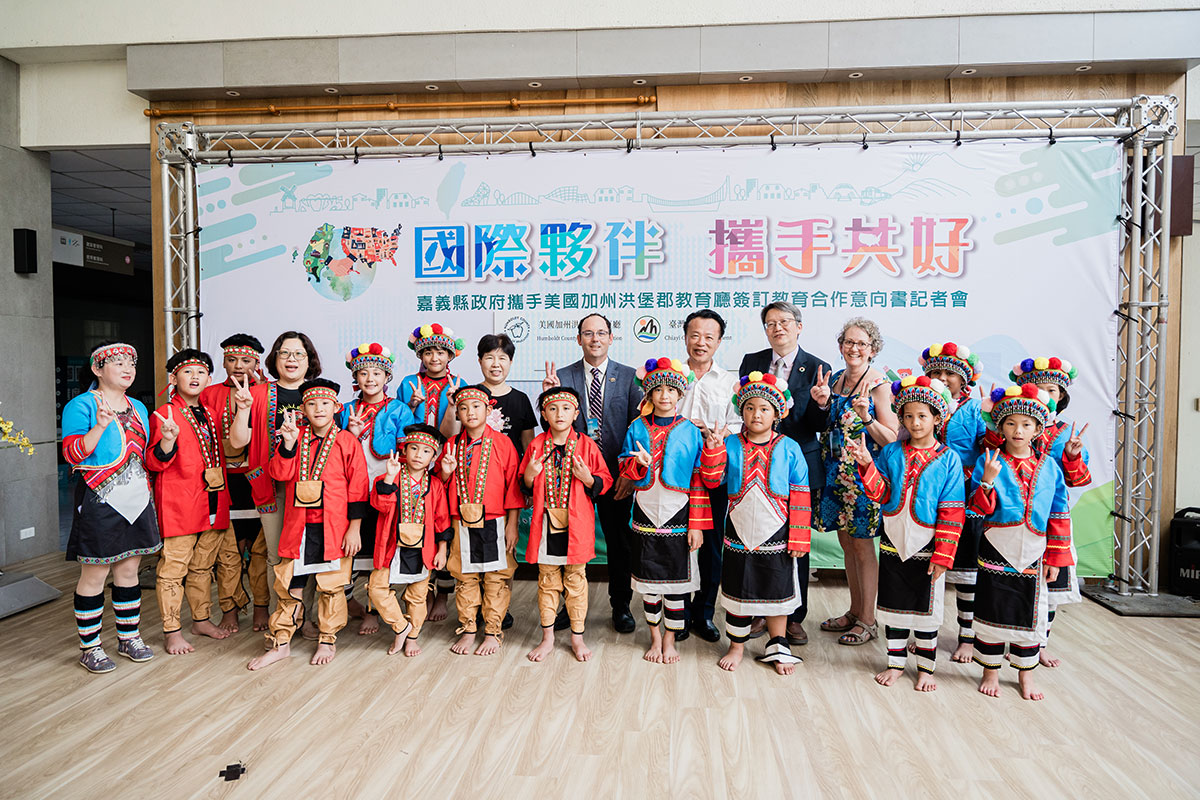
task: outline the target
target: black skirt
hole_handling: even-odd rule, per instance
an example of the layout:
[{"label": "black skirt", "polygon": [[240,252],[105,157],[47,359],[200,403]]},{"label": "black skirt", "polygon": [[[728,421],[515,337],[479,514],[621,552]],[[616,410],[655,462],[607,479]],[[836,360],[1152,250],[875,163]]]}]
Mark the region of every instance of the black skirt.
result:
[{"label": "black skirt", "polygon": [[[881,537],[879,558],[878,611],[901,615],[911,615],[919,617],[930,617],[935,610],[934,584],[928,572],[934,548],[932,540],[923,548],[905,561],[901,559],[885,530]],[[937,623],[941,622],[939,609]]]},{"label": "black skirt", "polygon": [[630,554],[631,572],[635,581],[642,584],[686,584],[693,580],[691,552],[688,545],[687,532],[689,509],[686,505],[674,514],[662,529],[657,529],[635,501],[632,508],[631,521]]},{"label": "black skirt", "polygon": [[112,564],[130,557],[156,553],[162,546],[153,499],[149,499],[146,506],[132,525],[118,512],[102,500],[81,478],[77,478],[73,519],[66,552],[66,560],[89,564]]},{"label": "black skirt", "polygon": [[1017,572],[984,536],[980,542],[974,609],[974,627],[977,640],[992,642],[1008,642],[1025,645],[1044,643],[1047,608],[1045,581],[1041,574],[1043,562],[1040,558],[1022,572]]},{"label": "black skirt", "polygon": [[787,552],[788,528],[786,523],[755,551],[747,550],[738,536],[735,522],[729,517],[725,524],[725,534],[721,567],[721,603],[727,612],[740,616],[773,616],[789,614],[802,604],[798,588],[797,560]]}]

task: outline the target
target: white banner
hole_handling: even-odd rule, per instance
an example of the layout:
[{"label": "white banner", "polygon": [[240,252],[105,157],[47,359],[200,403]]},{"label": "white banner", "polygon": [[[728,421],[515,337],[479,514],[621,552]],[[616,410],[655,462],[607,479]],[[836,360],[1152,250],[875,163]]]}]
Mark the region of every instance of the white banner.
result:
[{"label": "white banner", "polygon": [[920,351],[934,340],[966,343],[984,359],[983,386],[1007,383],[1009,369],[1025,356],[1058,355],[1079,369],[1067,418],[1087,422],[1094,486],[1075,494],[1074,521],[1085,574],[1108,574],[1111,568],[1113,444],[1115,430],[1117,218],[1120,194],[1119,144],[1071,140],[1051,145],[1041,142],[833,146],[446,157],[198,168],[204,349],[215,354],[222,337],[248,331],[269,344],[280,330],[301,329],[313,337],[330,377],[348,386],[343,355],[360,342],[381,341],[396,352],[398,375],[414,372],[419,364],[404,344],[417,324],[440,321],[468,343],[453,372],[478,381],[473,347],[483,333],[506,331],[518,345],[512,379],[534,396],[548,359],[561,366],[581,356],[575,337],[577,320],[594,310],[611,318],[615,331],[612,358],[631,365],[663,354],[683,359],[682,321],[693,310],[712,307],[730,323],[716,360],[734,370],[745,353],[767,347],[758,313],[768,302],[785,299],[804,310],[801,346],[840,367],[835,337],[846,319],[862,314],[880,325],[887,343],[875,363],[902,372],[913,369]]}]

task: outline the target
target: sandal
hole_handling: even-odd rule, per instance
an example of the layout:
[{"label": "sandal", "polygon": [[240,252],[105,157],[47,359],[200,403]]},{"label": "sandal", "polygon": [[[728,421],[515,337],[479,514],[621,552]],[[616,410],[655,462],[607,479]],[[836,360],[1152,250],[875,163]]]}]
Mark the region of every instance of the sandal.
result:
[{"label": "sandal", "polygon": [[878,638],[877,627],[877,623],[868,625],[860,620],[851,628],[856,627],[862,628],[863,633],[856,633],[852,630],[845,633],[838,639],[838,644],[849,646],[857,646],[862,645],[873,639]]},{"label": "sandal", "polygon": [[[820,623],[820,630],[830,632],[843,632],[848,631],[857,624],[857,617],[850,612],[848,612],[838,617],[830,618]],[[844,619],[848,621],[843,625],[836,623],[840,619]]]}]

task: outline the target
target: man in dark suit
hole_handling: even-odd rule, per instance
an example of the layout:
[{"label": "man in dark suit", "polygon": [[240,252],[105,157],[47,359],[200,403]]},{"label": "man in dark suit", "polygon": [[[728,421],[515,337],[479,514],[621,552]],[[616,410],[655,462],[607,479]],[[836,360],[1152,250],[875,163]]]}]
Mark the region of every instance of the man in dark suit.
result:
[{"label": "man in dark suit", "polygon": [[[808,467],[810,494],[814,520],[819,518],[820,489],[824,484],[824,467],[816,435],[827,428],[828,420],[828,406],[822,407],[811,398],[811,389],[817,381],[819,368],[827,375],[831,368],[829,364],[798,347],[798,338],[802,329],[801,312],[796,306],[786,302],[774,302],[762,309],[761,318],[771,348],[745,355],[738,371],[743,376],[754,370],[786,379],[793,401],[791,410],[780,426],[779,431],[796,441],[802,447]],[[809,558],[806,554],[798,563],[798,567],[802,606],[788,618],[787,637],[791,644],[806,644],[808,638],[802,626],[808,607]]]},{"label": "man in dark suit", "polygon": [[584,400],[584,407],[575,423],[576,430],[591,436],[599,446],[606,463],[615,480],[615,485],[597,499],[596,512],[606,542],[609,580],[609,592],[614,630],[621,633],[633,632],[636,624],[628,606],[633,596],[630,581],[629,544],[632,493],[619,476],[618,459],[629,424],[636,418],[643,394],[635,381],[635,369],[608,359],[608,351],[612,341],[611,322],[601,314],[590,314],[579,321],[577,340],[583,352],[583,359],[558,370],[552,362],[547,363],[543,391],[559,385],[575,389]]}]

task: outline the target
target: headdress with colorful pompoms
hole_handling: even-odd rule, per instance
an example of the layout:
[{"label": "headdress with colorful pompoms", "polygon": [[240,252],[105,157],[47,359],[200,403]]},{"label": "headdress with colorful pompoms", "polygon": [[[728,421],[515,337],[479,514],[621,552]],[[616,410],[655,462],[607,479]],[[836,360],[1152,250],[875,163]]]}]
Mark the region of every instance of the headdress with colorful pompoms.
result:
[{"label": "headdress with colorful pompoms", "polygon": [[1034,384],[1055,383],[1064,389],[1068,388],[1077,376],[1077,370],[1069,361],[1055,357],[1025,358],[1010,371],[1010,379],[1019,384],[1030,383]]},{"label": "headdress with colorful pompoms", "polygon": [[893,396],[891,407],[897,414],[901,413],[904,405],[911,402],[918,402],[928,404],[944,422],[948,417],[950,410],[955,402],[949,389],[941,380],[922,376],[910,375],[892,383],[891,388]]},{"label": "headdress with colorful pompoms", "polygon": [[438,323],[433,323],[417,327],[409,337],[408,346],[419,356],[423,350],[433,347],[442,348],[452,354],[452,358],[460,355],[465,346],[465,342],[461,339],[456,339],[451,329]]},{"label": "headdress with colorful pompoms", "polygon": [[390,380],[393,372],[394,356],[388,348],[378,343],[363,343],[349,351],[346,357],[346,365],[349,370],[353,374],[364,368],[375,367],[381,369]]},{"label": "headdress with colorful pompoms", "polygon": [[968,347],[951,342],[932,344],[924,350],[918,360],[926,376],[933,370],[949,370],[961,376],[964,382],[964,389],[975,384],[981,374],[982,366],[980,359]]},{"label": "headdress with colorful pompoms", "polygon": [[990,395],[982,404],[982,416],[989,429],[998,429],[1003,419],[1011,414],[1022,414],[1032,417],[1044,427],[1052,417],[1056,409],[1056,401],[1050,398],[1049,394],[1032,383],[993,389]]},{"label": "headdress with colorful pompoms", "polygon": [[739,384],[731,401],[740,414],[743,404],[748,400],[756,397],[765,400],[773,406],[779,419],[786,417],[792,405],[792,395],[786,384],[779,381],[775,375],[764,373],[760,371],[753,371],[746,375],[740,377]]},{"label": "headdress with colorful pompoms", "polygon": [[680,360],[663,357],[647,360],[644,365],[636,370],[635,377],[646,396],[641,405],[641,414],[644,416],[652,413],[652,405],[649,401],[649,395],[656,387],[667,386],[676,388],[682,395],[695,379],[694,373]]}]

